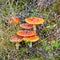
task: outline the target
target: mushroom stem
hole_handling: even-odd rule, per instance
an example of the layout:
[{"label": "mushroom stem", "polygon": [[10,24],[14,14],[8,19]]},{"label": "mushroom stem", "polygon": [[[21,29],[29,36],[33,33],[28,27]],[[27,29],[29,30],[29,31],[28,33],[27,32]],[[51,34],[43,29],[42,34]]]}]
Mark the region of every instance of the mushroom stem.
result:
[{"label": "mushroom stem", "polygon": [[32,47],[32,43],[31,42],[28,44],[30,48]]},{"label": "mushroom stem", "polygon": [[36,26],[34,24],[33,29],[35,32],[36,30]]},{"label": "mushroom stem", "polygon": [[9,60],[10,56],[8,53],[8,60]]},{"label": "mushroom stem", "polygon": [[16,26],[17,26],[15,23],[14,27],[17,32],[17,30]]},{"label": "mushroom stem", "polygon": [[15,47],[16,45],[16,49],[19,49],[20,44],[18,43],[16,43]]},{"label": "mushroom stem", "polygon": [[5,60],[5,56],[2,58]]}]

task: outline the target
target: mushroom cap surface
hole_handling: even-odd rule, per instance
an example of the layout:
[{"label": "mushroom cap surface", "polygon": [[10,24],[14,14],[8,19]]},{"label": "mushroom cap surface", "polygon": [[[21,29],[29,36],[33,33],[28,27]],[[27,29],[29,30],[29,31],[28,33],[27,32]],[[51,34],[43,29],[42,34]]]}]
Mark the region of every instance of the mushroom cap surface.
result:
[{"label": "mushroom cap surface", "polygon": [[12,23],[17,24],[21,21],[20,20],[17,16],[13,16],[9,19],[9,23],[12,24]]},{"label": "mushroom cap surface", "polygon": [[13,35],[15,36],[11,36],[10,41],[11,42],[21,42],[23,40],[23,36],[19,36]]},{"label": "mushroom cap surface", "polygon": [[34,42],[39,40],[39,37],[37,36],[30,36],[32,37],[27,37],[23,39],[27,41],[30,42]]},{"label": "mushroom cap surface", "polygon": [[30,18],[26,18],[25,21],[30,24],[36,24],[34,25],[43,24],[44,23],[44,19],[36,17],[28,17]]},{"label": "mushroom cap surface", "polygon": [[24,23],[19,25],[21,26],[19,27],[26,29],[31,29],[33,26],[33,24]]},{"label": "mushroom cap surface", "polygon": [[27,36],[31,36],[36,35],[36,32],[31,30],[19,30],[18,32],[17,30],[17,35],[26,37]]}]

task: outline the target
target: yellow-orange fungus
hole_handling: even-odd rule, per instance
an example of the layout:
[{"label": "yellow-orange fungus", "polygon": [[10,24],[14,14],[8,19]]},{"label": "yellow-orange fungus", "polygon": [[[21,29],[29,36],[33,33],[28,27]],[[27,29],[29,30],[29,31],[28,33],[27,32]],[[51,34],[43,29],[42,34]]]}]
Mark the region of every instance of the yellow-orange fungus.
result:
[{"label": "yellow-orange fungus", "polygon": [[38,36],[30,36],[32,37],[27,37],[23,39],[30,42],[34,42],[40,39],[39,38]]},{"label": "yellow-orange fungus", "polygon": [[44,23],[44,19],[36,17],[28,17],[30,18],[26,18],[25,21],[30,24],[43,24]]},{"label": "yellow-orange fungus", "polygon": [[36,32],[34,31],[23,30],[19,30],[17,33],[17,35],[22,36],[31,36],[36,35]]},{"label": "yellow-orange fungus", "polygon": [[20,20],[18,17],[14,16],[15,17],[12,17],[9,19],[9,23],[12,24],[12,23],[17,24],[21,21]]}]

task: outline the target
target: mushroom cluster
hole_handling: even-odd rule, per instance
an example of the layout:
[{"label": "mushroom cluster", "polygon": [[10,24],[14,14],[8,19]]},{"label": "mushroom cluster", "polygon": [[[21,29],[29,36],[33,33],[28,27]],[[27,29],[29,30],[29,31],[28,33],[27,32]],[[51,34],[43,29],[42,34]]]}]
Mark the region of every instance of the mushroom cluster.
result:
[{"label": "mushroom cluster", "polygon": [[[17,34],[16,32],[17,35],[15,35],[10,38],[10,42],[15,42],[16,44],[16,49],[19,49],[19,42],[26,41],[24,42],[29,42],[28,46],[29,44],[29,47],[32,47],[32,42],[35,42],[39,40],[39,38],[36,33],[36,25],[41,24],[45,23],[43,22],[45,21],[41,18],[35,17],[28,17],[30,18],[26,18],[25,21],[27,23],[24,23],[20,24],[20,28],[22,28],[22,30],[17,31]],[[11,23],[18,24],[20,20],[18,19],[20,18],[13,16],[15,17],[11,17],[9,21]]]}]

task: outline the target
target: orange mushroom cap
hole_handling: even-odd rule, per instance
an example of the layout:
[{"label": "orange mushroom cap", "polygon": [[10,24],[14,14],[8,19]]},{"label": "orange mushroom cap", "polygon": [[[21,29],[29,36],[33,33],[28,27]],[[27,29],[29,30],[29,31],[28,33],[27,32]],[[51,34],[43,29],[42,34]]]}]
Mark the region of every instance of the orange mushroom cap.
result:
[{"label": "orange mushroom cap", "polygon": [[15,35],[10,38],[10,42],[21,42],[23,38],[23,36],[17,36]]},{"label": "orange mushroom cap", "polygon": [[39,24],[43,24],[44,23],[44,19],[36,17],[28,17],[30,18],[26,18],[25,21],[30,24],[37,24],[35,25]]},{"label": "orange mushroom cap", "polygon": [[26,37],[27,36],[31,36],[36,35],[36,32],[34,31],[23,30],[19,30],[17,33],[17,35]]},{"label": "orange mushroom cap", "polygon": [[21,26],[19,27],[26,29],[31,29],[33,26],[33,24],[24,23],[19,25]]},{"label": "orange mushroom cap", "polygon": [[13,24],[18,24],[20,20],[17,16],[14,16],[10,18],[9,21],[10,24],[15,23]]},{"label": "orange mushroom cap", "polygon": [[27,37],[23,39],[29,42],[34,42],[40,39],[39,38],[38,36],[29,36],[31,37]]}]

